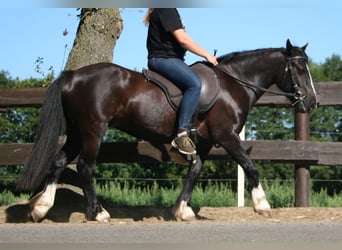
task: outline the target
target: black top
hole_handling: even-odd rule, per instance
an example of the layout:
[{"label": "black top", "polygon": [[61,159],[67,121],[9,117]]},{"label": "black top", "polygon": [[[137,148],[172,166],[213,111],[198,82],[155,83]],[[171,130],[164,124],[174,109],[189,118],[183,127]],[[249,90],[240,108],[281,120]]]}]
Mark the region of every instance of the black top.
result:
[{"label": "black top", "polygon": [[165,58],[172,57],[177,57],[184,60],[186,50],[180,46],[179,42],[174,37],[171,32],[178,29],[184,28],[179,14],[176,8],[155,8],[151,14],[149,24],[147,40],[146,44],[148,52],[148,58],[157,57],[161,57]]}]

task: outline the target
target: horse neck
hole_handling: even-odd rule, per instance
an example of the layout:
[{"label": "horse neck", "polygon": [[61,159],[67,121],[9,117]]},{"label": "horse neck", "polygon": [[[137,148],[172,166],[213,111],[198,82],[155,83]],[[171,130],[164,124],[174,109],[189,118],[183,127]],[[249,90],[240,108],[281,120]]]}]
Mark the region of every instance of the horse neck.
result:
[{"label": "horse neck", "polygon": [[[264,88],[269,88],[273,84],[281,80],[283,74],[282,70],[285,66],[285,62],[284,57],[280,49],[268,49],[264,50],[260,50],[249,52],[242,53],[238,55],[230,61],[224,66],[229,73],[233,76],[243,82]],[[257,93],[257,99],[265,92],[258,90],[252,92]]]}]

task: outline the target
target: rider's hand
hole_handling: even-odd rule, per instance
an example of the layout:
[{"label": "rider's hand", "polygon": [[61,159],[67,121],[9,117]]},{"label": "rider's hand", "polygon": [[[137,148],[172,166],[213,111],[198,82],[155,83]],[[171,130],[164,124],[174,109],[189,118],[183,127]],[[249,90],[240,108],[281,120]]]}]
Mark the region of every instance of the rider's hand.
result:
[{"label": "rider's hand", "polygon": [[218,66],[217,57],[211,54],[209,54],[206,56],[206,60],[214,66],[217,66],[217,64]]}]

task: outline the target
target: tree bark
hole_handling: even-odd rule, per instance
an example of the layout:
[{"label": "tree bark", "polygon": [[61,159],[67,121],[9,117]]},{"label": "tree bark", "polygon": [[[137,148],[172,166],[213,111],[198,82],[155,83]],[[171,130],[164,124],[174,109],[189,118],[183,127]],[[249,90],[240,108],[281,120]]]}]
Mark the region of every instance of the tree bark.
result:
[{"label": "tree bark", "polygon": [[[112,62],[113,60],[115,44],[121,33],[123,28],[123,24],[119,9],[117,8],[82,8],[80,16],[80,20],[73,46],[69,54],[67,62],[64,70],[75,70],[84,66],[101,62]],[[68,167],[77,172],[75,164],[70,164]]]},{"label": "tree bark", "polygon": [[75,40],[71,51],[70,52],[65,68],[65,70],[74,70],[87,65],[102,62],[112,62],[113,60],[115,44],[121,33],[123,28],[123,24],[119,9],[117,8],[82,8],[80,16],[80,20]]}]

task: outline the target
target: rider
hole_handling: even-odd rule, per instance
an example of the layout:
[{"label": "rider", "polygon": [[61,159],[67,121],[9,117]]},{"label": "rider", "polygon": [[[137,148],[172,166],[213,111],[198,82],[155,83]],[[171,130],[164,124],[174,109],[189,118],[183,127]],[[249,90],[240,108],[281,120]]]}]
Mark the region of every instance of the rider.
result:
[{"label": "rider", "polygon": [[177,135],[173,140],[171,144],[181,153],[186,154],[196,154],[196,147],[190,138],[188,134],[190,127],[190,121],[195,111],[200,94],[201,88],[201,82],[197,76],[184,61],[184,57],[187,50],[197,55],[202,57],[215,66],[218,64],[216,57],[205,50],[201,47],[186,33],[177,9],[173,8],[149,8],[143,22],[148,26],[148,32],[146,44],[148,52],[148,68],[162,75],[167,78],[181,89],[183,93],[183,97],[179,108],[178,129]]}]

